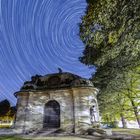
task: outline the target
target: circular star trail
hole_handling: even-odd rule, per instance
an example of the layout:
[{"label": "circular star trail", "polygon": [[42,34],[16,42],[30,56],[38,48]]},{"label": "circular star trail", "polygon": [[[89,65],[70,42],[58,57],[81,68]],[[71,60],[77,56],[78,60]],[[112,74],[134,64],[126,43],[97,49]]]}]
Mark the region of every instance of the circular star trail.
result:
[{"label": "circular star trail", "polygon": [[19,90],[22,85],[25,81],[30,80],[30,76],[37,74],[44,75],[50,73],[54,73],[58,72],[57,68],[60,67],[64,71],[70,72],[79,75],[83,77],[89,78],[94,69],[90,69],[78,60],[84,50],[84,46],[78,35],[79,31],[78,25],[81,21],[80,18],[84,13],[86,6],[87,6],[85,0],[0,0],[0,100],[7,98],[13,105],[16,104],[16,99],[13,95],[14,92]]}]

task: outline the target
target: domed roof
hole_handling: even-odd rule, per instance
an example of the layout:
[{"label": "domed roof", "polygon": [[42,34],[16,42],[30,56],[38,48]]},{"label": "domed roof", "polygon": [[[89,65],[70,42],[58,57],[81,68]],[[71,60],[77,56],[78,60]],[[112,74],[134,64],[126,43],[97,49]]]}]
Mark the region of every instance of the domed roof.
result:
[{"label": "domed roof", "polygon": [[29,81],[25,82],[21,89],[21,91],[26,90],[33,90],[50,89],[67,88],[70,87],[93,87],[93,85],[91,81],[87,79],[81,77],[77,75],[72,74],[72,73],[65,72],[61,73],[63,72],[60,73],[50,74],[43,76],[39,75],[33,76],[31,77],[31,81]]}]

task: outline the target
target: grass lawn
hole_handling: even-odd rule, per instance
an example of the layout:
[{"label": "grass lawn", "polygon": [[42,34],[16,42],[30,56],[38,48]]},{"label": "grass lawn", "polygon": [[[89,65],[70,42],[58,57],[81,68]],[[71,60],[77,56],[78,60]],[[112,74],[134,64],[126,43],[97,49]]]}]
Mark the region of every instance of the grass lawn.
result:
[{"label": "grass lawn", "polygon": [[0,140],[31,140],[35,139],[36,140],[89,140],[87,139],[76,137],[72,137],[68,136],[64,137],[43,137],[39,138],[38,136],[38,138],[28,139],[27,138],[25,139],[20,137],[14,136],[0,136]]},{"label": "grass lawn", "polygon": [[[0,140],[26,140],[24,139],[19,137],[11,136],[0,136]],[[29,139],[28,138],[28,140],[29,140]]]},{"label": "grass lawn", "polygon": [[0,129],[3,128],[10,128],[12,126],[8,125],[0,125]]},{"label": "grass lawn", "polygon": [[128,134],[133,135],[140,136],[140,129],[126,129],[120,128],[116,128],[111,130],[113,131],[111,132],[117,132],[123,134]]}]

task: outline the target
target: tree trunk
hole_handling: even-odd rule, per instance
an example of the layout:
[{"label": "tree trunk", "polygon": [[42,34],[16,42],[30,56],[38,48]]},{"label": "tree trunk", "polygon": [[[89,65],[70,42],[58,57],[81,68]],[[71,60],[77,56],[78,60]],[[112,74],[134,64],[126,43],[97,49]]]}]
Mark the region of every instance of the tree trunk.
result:
[{"label": "tree trunk", "polygon": [[120,117],[121,115],[121,120],[123,127],[123,128],[127,128],[126,122],[123,114],[121,112]]},{"label": "tree trunk", "polygon": [[136,119],[139,127],[140,129],[140,120],[138,111],[138,107],[136,106],[135,105],[134,101],[131,99],[130,99],[134,112]]},{"label": "tree trunk", "polygon": [[107,127],[110,126],[109,117],[108,115],[105,115],[105,122],[107,123]]}]

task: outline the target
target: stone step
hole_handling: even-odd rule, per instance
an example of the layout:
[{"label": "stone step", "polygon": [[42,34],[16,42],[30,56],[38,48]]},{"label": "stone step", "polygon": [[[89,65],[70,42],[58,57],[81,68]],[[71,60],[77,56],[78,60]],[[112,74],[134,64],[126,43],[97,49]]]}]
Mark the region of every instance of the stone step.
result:
[{"label": "stone step", "polygon": [[47,135],[54,133],[58,130],[60,130],[58,128],[56,129],[43,129],[35,133],[38,135],[44,136]]}]

